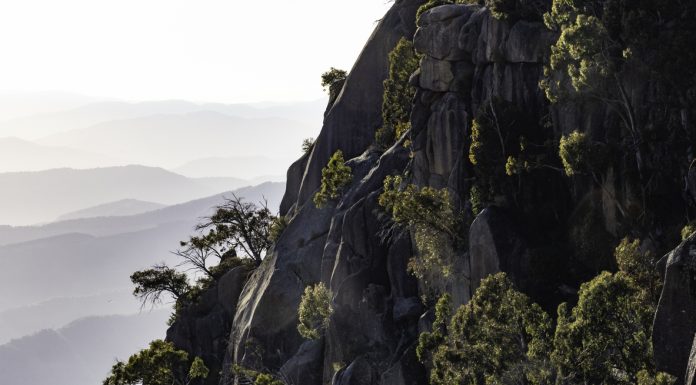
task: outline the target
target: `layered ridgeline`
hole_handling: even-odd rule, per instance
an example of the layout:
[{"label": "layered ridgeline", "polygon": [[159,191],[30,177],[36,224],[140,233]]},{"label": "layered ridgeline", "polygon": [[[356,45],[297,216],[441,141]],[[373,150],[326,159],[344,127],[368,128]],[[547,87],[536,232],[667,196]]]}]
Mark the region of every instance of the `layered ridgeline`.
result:
[{"label": "layered ridgeline", "polygon": [[[156,345],[134,358],[155,367],[157,354],[178,350],[186,356],[169,366],[168,381],[214,384],[414,384],[693,384],[696,370],[696,236],[690,223],[696,208],[696,172],[694,168],[696,77],[690,40],[696,31],[696,2],[689,0],[620,1],[616,0],[537,0],[435,1],[397,0],[378,26],[352,70],[345,77],[338,70],[325,77],[332,95],[320,136],[288,171],[287,190],[263,262],[238,266],[206,285],[193,303],[184,301],[168,333],[169,346]],[[117,375],[126,373],[117,366],[108,384],[130,383]]]}]

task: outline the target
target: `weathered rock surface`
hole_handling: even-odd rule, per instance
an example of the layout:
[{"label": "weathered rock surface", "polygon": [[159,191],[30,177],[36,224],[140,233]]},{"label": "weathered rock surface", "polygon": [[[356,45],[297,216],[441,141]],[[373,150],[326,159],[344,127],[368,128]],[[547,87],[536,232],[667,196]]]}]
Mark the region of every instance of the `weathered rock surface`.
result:
[{"label": "weathered rock surface", "polygon": [[373,141],[375,132],[381,125],[382,84],[388,75],[388,55],[402,37],[411,38],[415,32],[415,13],[423,0],[399,0],[380,22],[375,31],[368,41],[355,65],[351,70],[337,99],[325,117],[324,125],[309,159],[303,175],[301,186],[297,194],[297,201],[299,205],[309,200],[320,185],[321,171],[336,150],[341,149],[346,159],[360,155]]},{"label": "weathered rock surface", "polygon": [[502,271],[506,271],[519,288],[526,289],[526,282],[530,274],[529,258],[525,243],[512,223],[499,208],[490,207],[483,210],[472,223],[469,234],[469,243],[470,251],[472,292],[478,287],[481,280],[489,275]]},{"label": "weathered rock surface", "polygon": [[223,366],[222,358],[224,357],[227,346],[227,340],[236,308],[237,300],[250,272],[247,267],[242,266],[233,269],[220,278],[216,285],[202,295],[198,303],[190,306],[182,310],[176,321],[167,331],[167,340],[173,343],[176,348],[187,351],[191,356],[197,356],[203,359],[210,371],[209,378],[199,383],[209,385],[217,385],[220,378],[219,374]]},{"label": "weathered rock surface", "polygon": [[695,336],[691,351],[690,357],[688,362],[687,369],[685,376],[685,385],[696,385],[696,336]]},{"label": "weathered rock surface", "polygon": [[657,368],[680,378],[685,374],[696,330],[696,232],[664,258],[664,284],[653,326],[653,335],[654,355]]},{"label": "weathered rock surface", "polygon": [[[540,148],[548,140],[557,142],[561,135],[578,129],[592,136],[613,135],[616,124],[607,110],[591,102],[550,106],[539,84],[555,36],[538,21],[494,19],[486,7],[454,4],[436,7],[423,14],[416,33],[415,12],[425,0],[397,0],[375,31],[341,89],[333,91],[324,126],[311,151],[291,166],[281,211],[291,222],[238,296],[235,288],[218,289],[219,297],[236,296],[240,299],[220,306],[220,311],[235,313],[224,359],[222,385],[236,382],[231,369],[235,364],[280,375],[291,385],[421,385],[427,383],[425,370],[416,359],[415,349],[419,332],[429,328],[434,314],[421,300],[425,290],[408,271],[408,261],[419,252],[407,229],[396,228],[377,202],[386,175],[404,174],[410,183],[448,190],[465,228],[461,228],[462,250],[446,249],[453,262],[453,274],[436,278],[432,284],[452,293],[455,305],[467,302],[483,277],[499,271],[507,272],[517,286],[543,305],[554,310],[560,296],[572,297],[585,272],[577,273],[581,263],[566,256],[573,253],[570,238],[585,230],[572,228],[575,219],[584,224],[583,207],[598,208],[596,224],[613,237],[621,231],[619,206],[632,208],[635,189],[623,178],[619,160],[598,186],[588,179],[563,177],[557,154],[541,154],[542,166],[519,177],[506,175],[515,191],[499,199],[500,192],[476,218],[472,213],[471,189],[478,176],[468,157],[473,120],[496,99],[519,109],[530,142]],[[695,357],[687,367],[696,329],[695,236],[664,258],[665,284],[654,327],[655,358],[659,369],[693,381]],[[382,84],[388,73],[387,56],[400,38],[413,36],[415,49],[423,55],[419,69],[409,80],[417,89],[412,108],[410,133],[384,152],[372,146],[375,130],[381,126]],[[297,310],[304,287],[322,282],[331,290],[333,313],[324,336],[320,340],[305,342],[297,331]],[[318,210],[310,200],[320,185],[321,171],[332,154],[341,148],[354,175],[341,198]],[[646,86],[631,87],[631,96],[640,107]],[[524,6],[548,8],[548,0],[523,0]],[[660,233],[675,228],[678,220],[660,222]],[[665,199],[673,199],[684,187],[680,185],[664,194]],[[656,185],[674,187],[674,181],[662,181]],[[212,319],[209,328],[218,334],[219,328]],[[692,178],[688,192],[696,196]],[[660,213],[662,218],[684,214]],[[411,148],[403,148],[407,138]],[[199,318],[206,319],[207,309]]]}]

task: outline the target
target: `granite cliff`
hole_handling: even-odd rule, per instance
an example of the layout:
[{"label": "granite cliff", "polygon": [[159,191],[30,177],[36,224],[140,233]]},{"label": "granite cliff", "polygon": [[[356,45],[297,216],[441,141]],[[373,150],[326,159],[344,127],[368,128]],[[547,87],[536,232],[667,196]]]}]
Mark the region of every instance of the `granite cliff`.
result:
[{"label": "granite cliff", "polygon": [[[416,186],[447,190],[466,225],[459,236],[467,241],[450,250],[454,274],[434,278],[429,284],[451,293],[456,305],[468,303],[482,278],[503,270],[520,289],[551,314],[562,301],[576,301],[578,286],[603,270],[617,270],[612,251],[624,236],[642,238],[641,247],[653,255],[665,255],[658,264],[664,282],[654,323],[653,340],[657,368],[693,385],[696,362],[696,235],[679,240],[679,232],[693,211],[696,194],[694,187],[692,102],[683,100],[669,106],[660,101],[668,97],[657,80],[638,76],[638,68],[623,71],[626,102],[634,107],[633,123],[644,131],[647,138],[631,150],[617,145],[623,121],[611,107],[597,100],[565,100],[551,104],[540,84],[554,74],[545,71],[560,33],[548,29],[539,17],[494,18],[490,8],[479,4],[446,4],[426,10],[416,22],[416,13],[423,0],[398,0],[377,27],[337,95],[328,106],[323,127],[311,151],[288,168],[287,189],[279,212],[290,221],[260,266],[240,285],[220,283],[198,308],[184,312],[167,335],[179,347],[216,363],[208,383],[242,383],[233,370],[238,366],[275,374],[290,385],[335,384],[415,385],[428,383],[426,371],[415,354],[419,333],[429,329],[433,319],[432,303],[422,302],[425,286],[409,272],[408,262],[418,251],[409,231],[389,231],[394,225],[378,202],[386,176],[403,175]],[[472,200],[472,191],[495,174],[482,174],[469,159],[474,119],[503,108],[515,113],[508,128],[498,126],[502,147],[518,147],[523,136],[528,150],[510,151],[511,156],[528,157],[523,175],[513,173],[481,202]],[[420,57],[419,67],[409,82],[415,89],[408,131],[387,149],[375,145],[375,131],[382,126],[383,81],[389,76],[389,53],[402,38],[411,40]],[[577,131],[602,144],[603,170],[569,178],[564,172],[557,145],[550,152],[545,145]],[[323,338],[305,341],[297,331],[299,303],[305,287],[322,282],[330,289],[333,312]],[[321,184],[322,170],[336,150],[341,150],[352,170],[352,180],[340,198],[319,209],[311,200]],[[550,2],[520,2],[536,8],[538,16],[549,9]],[[674,130],[657,131],[668,122]]]}]

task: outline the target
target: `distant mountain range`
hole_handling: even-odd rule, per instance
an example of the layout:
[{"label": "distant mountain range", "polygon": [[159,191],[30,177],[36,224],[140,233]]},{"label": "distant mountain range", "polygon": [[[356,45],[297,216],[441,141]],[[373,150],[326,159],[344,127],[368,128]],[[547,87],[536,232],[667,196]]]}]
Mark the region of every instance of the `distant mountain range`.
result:
[{"label": "distant mountain range", "polygon": [[[215,176],[220,177],[236,177],[246,179],[252,178],[256,175],[264,175],[260,179],[267,181],[272,181],[285,180],[285,170],[292,162],[288,160],[278,159],[259,156],[251,156],[249,157],[210,157],[194,160],[172,169],[176,173],[190,177],[196,178],[211,177]],[[284,170],[280,174],[279,170]]]},{"label": "distant mountain range", "polygon": [[12,341],[0,347],[0,370],[3,384],[12,385],[93,385],[100,384],[107,375],[117,359],[125,360],[133,353],[146,347],[152,339],[164,338],[164,326],[170,311],[162,310],[127,316],[107,316],[83,318],[57,330],[48,329],[33,335]]},{"label": "distant mountain range", "polygon": [[[302,138],[313,135],[317,128],[304,123],[282,118],[271,117],[250,119],[233,116],[213,111],[199,111],[183,114],[165,114],[104,122],[87,127],[54,134],[37,140],[39,144],[51,146],[67,147],[83,151],[98,153],[110,157],[124,160],[134,164],[154,165],[171,169],[191,160],[209,157],[241,156],[246,157],[261,154],[272,154],[275,158],[290,159],[300,155]],[[253,163],[246,165],[251,169],[255,168]]]},{"label": "distant mountain range", "polygon": [[100,294],[77,297],[65,297],[52,299],[32,305],[18,307],[0,311],[0,345],[7,343],[12,339],[33,334],[44,329],[58,329],[77,319],[89,316],[99,316],[119,314],[131,314],[140,310],[140,303],[132,294],[132,290],[124,290],[117,292],[108,292]]},{"label": "distant mountain range", "polygon": [[215,206],[224,202],[224,198],[234,194],[249,201],[258,202],[262,199],[267,199],[269,208],[273,211],[277,211],[285,188],[285,183],[264,183],[257,186],[240,188],[232,192],[219,193],[211,196],[136,215],[126,216],[87,218],[49,223],[41,226],[23,226],[19,227],[5,226],[0,226],[0,246],[27,242],[40,239],[53,237],[64,234],[80,233],[97,237],[101,237],[156,228],[167,223],[184,222],[195,225],[201,217],[211,214]]},{"label": "distant mountain range", "polygon": [[65,214],[58,217],[56,221],[65,221],[77,219],[107,217],[130,216],[152,211],[166,207],[166,205],[153,202],[142,201],[134,199],[124,199],[118,201],[95,206]]},{"label": "distant mountain range", "polygon": [[[119,101],[97,101],[87,98],[76,97],[65,101],[53,100],[53,107],[37,108],[28,108],[29,101],[23,104],[28,106],[20,110],[25,112],[26,116],[3,119],[6,115],[0,114],[0,136],[14,136],[31,140],[61,132],[83,129],[95,125],[111,121],[134,119],[157,115],[172,115],[189,114],[204,111],[214,112],[246,119],[254,119],[277,118],[291,120],[316,128],[321,126],[326,100],[320,100],[280,104],[240,104],[196,103],[178,100],[139,102],[134,103]],[[0,102],[4,100],[0,94]],[[77,104],[81,100],[83,105]]]},{"label": "distant mountain range", "polygon": [[38,171],[58,168],[60,167],[82,169],[123,165],[124,161],[87,151],[57,146],[42,145],[13,137],[0,138],[0,172],[13,172]]},{"label": "distant mountain range", "polygon": [[[223,202],[230,192],[195,201],[133,216],[84,219],[53,223],[45,226],[20,228],[0,227],[0,238],[5,245],[0,248],[0,292],[13,294],[0,297],[0,311],[46,301],[52,298],[89,296],[97,294],[132,290],[129,275],[135,271],[163,261],[176,262],[170,252],[178,248],[178,242],[187,238],[201,218],[211,213],[214,206]],[[256,202],[264,198],[268,199],[269,207],[278,207],[284,188],[283,183],[269,183],[234,192],[252,202]]]},{"label": "distant mountain range", "polygon": [[10,173],[0,174],[0,224],[27,225],[52,221],[61,215],[94,206],[125,199],[132,199],[156,202],[168,205],[180,203],[226,191],[232,190],[250,183],[234,178],[209,178],[197,179],[189,178],[158,168],[138,166],[125,166],[83,170],[59,169],[36,172]]}]

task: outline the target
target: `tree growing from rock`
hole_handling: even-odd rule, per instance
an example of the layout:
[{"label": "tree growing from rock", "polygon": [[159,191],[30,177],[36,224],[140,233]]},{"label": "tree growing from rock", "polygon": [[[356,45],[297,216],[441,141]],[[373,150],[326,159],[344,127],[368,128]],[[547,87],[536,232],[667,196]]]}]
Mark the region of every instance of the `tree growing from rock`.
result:
[{"label": "tree growing from rock", "polygon": [[343,190],[352,180],[352,169],[345,164],[342,150],[337,150],[329,160],[328,164],[322,171],[322,178],[320,190],[314,196],[313,201],[318,208],[325,206],[329,201],[337,199],[341,196]]},{"label": "tree growing from rock", "polygon": [[301,299],[298,311],[299,322],[298,329],[300,335],[307,339],[320,339],[328,325],[330,317],[333,311],[331,304],[331,293],[323,282],[315,285],[306,287]]},{"label": "tree growing from rock", "polygon": [[194,380],[207,378],[209,371],[201,358],[197,357],[189,361],[189,355],[184,351],[176,349],[172,343],[161,340],[156,340],[151,342],[149,347],[131,356],[127,362],[118,362],[112,367],[110,375],[102,382],[105,385],[189,385]]},{"label": "tree growing from rock", "polygon": [[409,82],[410,76],[419,68],[419,59],[415,52],[412,42],[403,37],[389,55],[389,76],[384,82],[384,88],[382,110],[382,127],[377,130],[375,137],[377,144],[383,148],[388,148],[410,128],[410,117],[415,89]]},{"label": "tree growing from rock", "polygon": [[347,72],[344,70],[331,67],[328,71],[324,72],[321,76],[321,85],[327,92],[331,87],[331,86],[337,83],[345,80],[347,76]]},{"label": "tree growing from rock", "polygon": [[459,308],[451,318],[446,328],[447,337],[442,336],[448,311],[441,308],[447,306],[447,299],[438,303],[438,316],[432,333],[421,338],[419,349],[421,360],[428,352],[433,357],[430,366],[430,385],[443,385],[468,384],[474,385],[495,384],[551,384],[552,376],[548,356],[552,343],[550,318],[538,305],[534,304],[523,294],[517,291],[503,272],[485,278],[469,303]]},{"label": "tree growing from rock", "polygon": [[258,205],[250,202],[246,202],[240,197],[234,195],[217,208],[215,213],[196,228],[200,231],[207,231],[211,234],[215,234],[214,238],[215,244],[223,252],[234,252],[238,257],[252,260],[256,265],[260,265],[267,251],[272,245],[270,234],[270,229],[275,217],[268,208],[266,202],[261,203]]},{"label": "tree growing from rock", "polygon": [[637,383],[640,372],[645,371],[655,376],[652,364],[651,327],[654,311],[648,299],[632,279],[622,272],[614,274],[604,272],[591,281],[581,285],[578,303],[570,312],[566,303],[559,306],[553,353],[551,357],[558,370],[558,379],[561,384],[585,383],[590,384],[624,384]]},{"label": "tree growing from rock", "polygon": [[135,286],[133,295],[139,299],[143,305],[149,303],[153,305],[161,303],[164,295],[170,295],[176,300],[185,296],[191,289],[186,274],[178,271],[165,265],[156,265],[151,268],[133,273],[130,278]]}]

